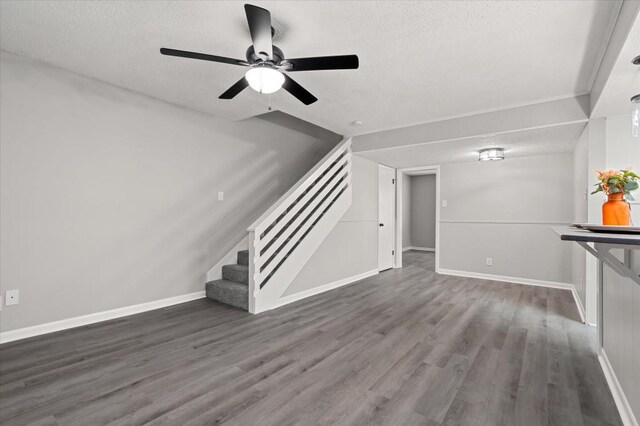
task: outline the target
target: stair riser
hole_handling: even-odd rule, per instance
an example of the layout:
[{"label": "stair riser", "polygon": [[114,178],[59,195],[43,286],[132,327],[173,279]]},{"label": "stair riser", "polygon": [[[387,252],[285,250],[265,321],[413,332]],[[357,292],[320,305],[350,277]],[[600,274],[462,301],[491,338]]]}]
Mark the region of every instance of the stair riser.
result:
[{"label": "stair riser", "polygon": [[239,251],[237,254],[237,264],[241,265],[248,266],[249,262],[249,255],[248,250],[242,250],[244,251]]},{"label": "stair riser", "polygon": [[248,285],[248,270],[240,270],[234,269],[232,265],[225,265],[222,269],[222,279],[235,282],[246,285]]},{"label": "stair riser", "polygon": [[240,285],[238,285],[232,288],[218,285],[217,286],[215,281],[206,284],[206,296],[209,298],[231,306],[245,310],[248,310],[248,287]]}]

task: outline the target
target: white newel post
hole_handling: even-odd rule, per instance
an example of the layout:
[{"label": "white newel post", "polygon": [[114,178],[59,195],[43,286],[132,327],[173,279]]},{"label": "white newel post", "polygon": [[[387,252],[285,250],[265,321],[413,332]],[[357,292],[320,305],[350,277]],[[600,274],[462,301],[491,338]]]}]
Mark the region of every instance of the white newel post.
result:
[{"label": "white newel post", "polygon": [[249,294],[249,300],[248,309],[251,314],[255,313],[255,302],[257,297],[257,293],[259,289],[255,284],[255,263],[256,259],[255,254],[255,231],[248,231],[248,240],[249,260],[248,264],[249,268],[249,280],[248,284]]}]

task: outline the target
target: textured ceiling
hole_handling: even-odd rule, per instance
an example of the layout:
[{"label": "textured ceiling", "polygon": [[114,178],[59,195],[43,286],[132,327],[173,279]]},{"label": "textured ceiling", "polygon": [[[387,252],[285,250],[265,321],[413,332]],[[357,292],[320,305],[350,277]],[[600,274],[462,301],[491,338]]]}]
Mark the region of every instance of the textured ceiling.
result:
[{"label": "textured ceiling", "polygon": [[[306,107],[282,90],[270,97],[273,107],[341,134],[359,134],[548,99],[586,93],[590,84],[619,6],[619,1],[499,1],[377,2],[257,1],[253,3],[271,10],[276,31],[275,42],[290,57],[357,53],[361,59],[359,71],[320,71],[294,74],[294,78],[320,99],[317,103]],[[241,67],[159,55],[160,46],[241,58],[250,43],[242,2],[164,1],[4,1],[0,2],[0,48],[32,57],[66,69],[164,100],[234,120],[266,112],[267,97],[247,89],[232,101],[217,100],[217,96],[244,75]],[[349,124],[356,120],[364,122],[358,127]]]},{"label": "textured ceiling", "polygon": [[484,148],[495,147],[505,148],[505,162],[510,158],[534,155],[540,155],[573,151],[586,125],[585,123],[574,123],[565,125],[501,134],[489,137],[475,137],[458,140],[437,142],[411,146],[358,153],[356,155],[396,168],[401,168],[442,164],[456,162],[477,161],[478,157],[477,151]]}]

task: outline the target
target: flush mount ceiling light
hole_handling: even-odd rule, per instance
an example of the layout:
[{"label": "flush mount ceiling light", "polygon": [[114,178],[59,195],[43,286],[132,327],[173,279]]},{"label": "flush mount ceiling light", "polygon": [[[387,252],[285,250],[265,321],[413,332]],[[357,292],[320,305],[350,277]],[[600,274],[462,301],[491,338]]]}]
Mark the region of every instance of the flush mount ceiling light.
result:
[{"label": "flush mount ceiling light", "polygon": [[496,161],[504,159],[504,148],[488,148],[478,151],[479,158],[477,159],[480,161]]},{"label": "flush mount ceiling light", "polygon": [[279,90],[284,83],[285,79],[283,74],[275,69],[264,66],[249,69],[245,76],[245,77],[251,88],[260,93],[267,94],[273,93]]}]

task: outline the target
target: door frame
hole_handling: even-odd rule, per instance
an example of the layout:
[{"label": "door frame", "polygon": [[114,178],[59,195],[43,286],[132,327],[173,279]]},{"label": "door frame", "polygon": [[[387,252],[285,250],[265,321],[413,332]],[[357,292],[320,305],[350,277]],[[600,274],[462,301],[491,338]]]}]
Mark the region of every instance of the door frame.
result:
[{"label": "door frame", "polygon": [[431,166],[422,166],[396,169],[396,204],[395,249],[394,268],[402,268],[402,234],[403,226],[402,222],[403,214],[403,179],[405,175],[435,175],[436,179],[436,202],[435,257],[435,272],[439,274],[440,270],[439,256],[440,254],[440,212],[441,208],[440,179],[440,165],[435,165]]},{"label": "door frame", "polygon": [[[383,164],[378,163],[378,170],[381,167],[391,170],[395,179],[394,190],[394,197],[393,214],[391,227],[392,233],[392,238],[394,254],[392,256],[391,268],[396,268],[396,261],[398,253],[397,244],[397,200],[398,176],[397,169]],[[377,218],[376,227],[378,227],[380,222],[380,204],[378,199],[377,214]],[[380,183],[378,179],[376,198],[379,198],[380,188]],[[379,230],[377,229],[378,236],[377,240],[379,240]],[[379,241],[378,242],[377,251],[380,247]],[[378,261],[377,269],[380,271]],[[377,176],[379,178],[379,171]],[[378,257],[379,259],[379,252]]]}]

